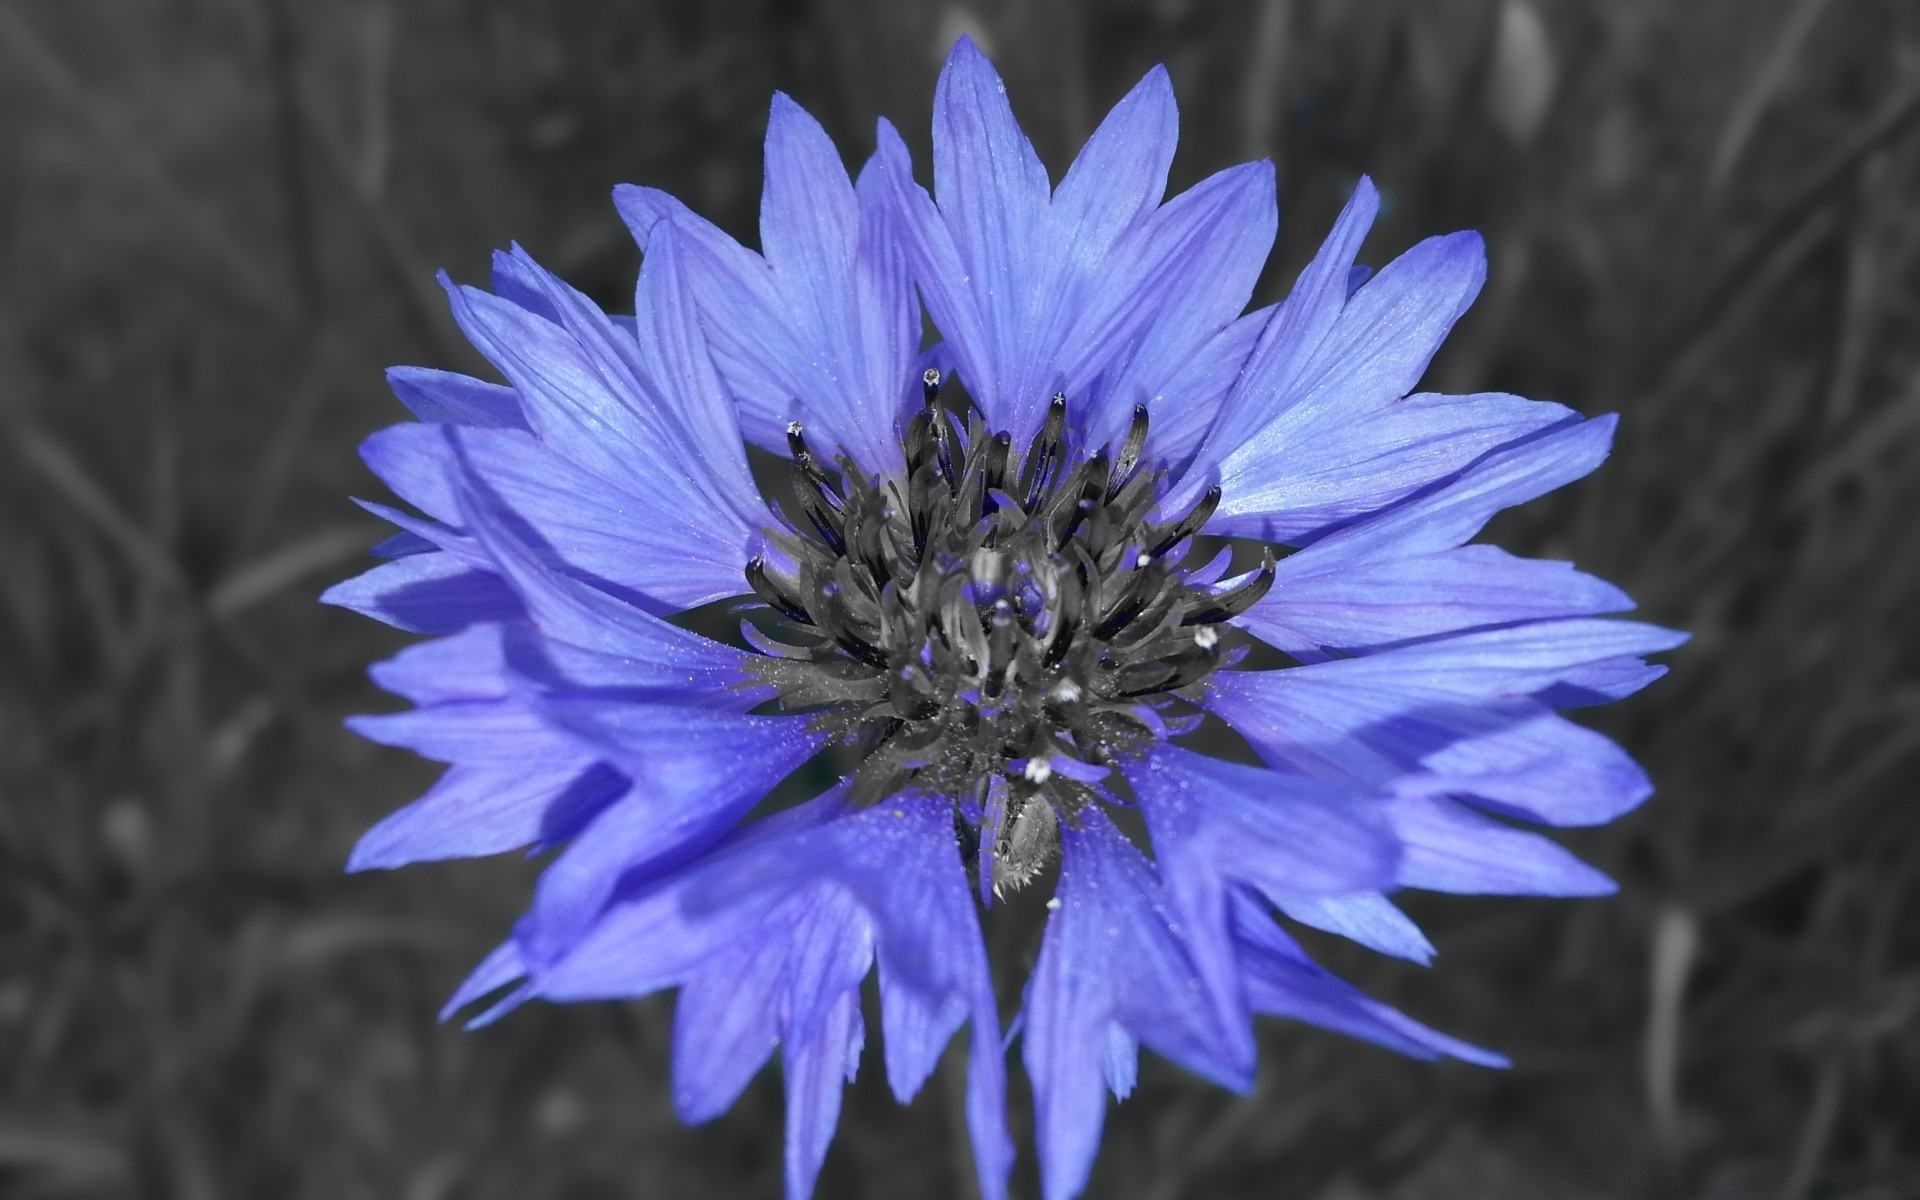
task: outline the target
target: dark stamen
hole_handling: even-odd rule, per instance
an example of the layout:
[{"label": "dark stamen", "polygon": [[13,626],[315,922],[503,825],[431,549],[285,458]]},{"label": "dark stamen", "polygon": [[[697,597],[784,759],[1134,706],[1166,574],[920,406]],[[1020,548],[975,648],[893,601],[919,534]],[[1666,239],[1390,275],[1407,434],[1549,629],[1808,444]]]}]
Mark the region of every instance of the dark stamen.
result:
[{"label": "dark stamen", "polygon": [[[797,579],[779,576],[757,555],[745,567],[752,594],[789,624],[777,632],[752,631],[756,670],[791,711],[812,713],[861,760],[852,775],[852,803],[865,805],[906,790],[950,799],[999,890],[1036,878],[1057,852],[1059,824],[1101,794],[1054,763],[1122,764],[1167,729],[1140,713],[1197,701],[1196,687],[1224,662],[1218,624],[1246,610],[1274,585],[1274,561],[1219,590],[1190,580],[1184,552],[1221,505],[1217,486],[1177,520],[1150,521],[1166,475],[1147,458],[1148,410],[1139,405],[1118,451],[1102,446],[1076,461],[1068,454],[1068,401],[1057,395],[1022,454],[973,407],[963,419],[942,403],[940,371],[922,376],[924,404],[901,429],[905,475],[877,480],[845,456],[824,464],[797,422],[787,431],[798,520],[768,534],[797,569]],[[997,815],[978,796],[991,778]]]}]

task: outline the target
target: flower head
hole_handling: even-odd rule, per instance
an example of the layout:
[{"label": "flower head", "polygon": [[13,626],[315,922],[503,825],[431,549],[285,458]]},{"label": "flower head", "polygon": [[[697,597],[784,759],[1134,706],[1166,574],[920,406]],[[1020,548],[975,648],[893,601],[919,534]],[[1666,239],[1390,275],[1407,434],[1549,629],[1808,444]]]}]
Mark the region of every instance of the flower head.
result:
[{"label": "flower head", "polygon": [[[784,96],[772,106],[759,254],[744,248],[661,192],[622,187],[615,200],[646,253],[632,320],[610,317],[517,250],[497,257],[491,292],[447,285],[457,321],[507,383],[402,368],[391,381],[420,420],[371,437],[366,461],[421,516],[369,504],[400,527],[382,564],[327,599],[435,638],[374,669],[414,709],[355,722],[361,733],[450,764],[432,791],[367,833],[353,869],[534,847],[554,850],[525,917],[448,1005],[605,998],[677,988],[673,1096],[688,1121],[717,1116],[778,1047],[787,1084],[787,1192],[809,1194],[865,1041],[859,987],[877,969],[886,1075],[903,1102],[919,1089],[955,1032],[970,1026],[968,1113],[984,1195],[1003,1196],[1009,1167],[1002,1027],[981,926],[1000,897],[1049,887],[1048,915],[1018,1020],[1046,1196],[1065,1200],[1085,1185],[1111,1090],[1126,1095],[1143,1045],[1228,1088],[1250,1085],[1255,1014],[1287,1015],[1424,1057],[1503,1062],[1368,999],[1310,962],[1279,917],[1424,962],[1433,949],[1389,897],[1398,888],[1577,896],[1610,890],[1606,877],[1521,826],[1604,823],[1651,791],[1631,758],[1554,709],[1626,696],[1662,673],[1640,658],[1684,640],[1666,629],[1599,616],[1632,606],[1619,590],[1571,568],[1468,543],[1494,513],[1587,474],[1606,456],[1614,421],[1508,395],[1412,392],[1485,274],[1477,236],[1433,237],[1366,278],[1354,261],[1378,202],[1366,180],[1284,303],[1243,315],[1276,226],[1271,166],[1232,168],[1163,203],[1177,126],[1168,78],[1157,69],[1120,102],[1053,188],[980,50],[962,40],[938,85],[931,195],[889,125],[856,182],[816,122]],[[856,766],[798,807],[748,818],[779,782],[827,750]],[[701,637],[669,618],[720,599],[747,613],[738,645]],[[1213,718],[1237,730],[1261,765],[1211,757],[1190,734]],[[790,487],[764,500],[747,465],[748,443],[786,458]],[[921,304],[943,340],[921,346]]]}]

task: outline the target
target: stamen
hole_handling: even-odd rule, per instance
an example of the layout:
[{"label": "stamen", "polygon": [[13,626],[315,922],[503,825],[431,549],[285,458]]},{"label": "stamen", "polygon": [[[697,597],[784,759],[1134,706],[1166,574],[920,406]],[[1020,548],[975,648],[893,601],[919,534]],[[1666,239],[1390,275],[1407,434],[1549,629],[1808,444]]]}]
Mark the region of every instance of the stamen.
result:
[{"label": "stamen", "polygon": [[[996,895],[1038,878],[1058,852],[1060,820],[1097,801],[1099,780],[1150,742],[1191,727],[1179,715],[1207,675],[1233,659],[1218,625],[1253,605],[1274,583],[1274,560],[1217,590],[1175,566],[1220,505],[1220,488],[1210,488],[1189,512],[1163,524],[1148,520],[1165,475],[1146,458],[1149,417],[1140,405],[1118,450],[1100,446],[1075,462],[1067,454],[1068,400],[1057,394],[1023,454],[1016,458],[1009,433],[991,430],[977,409],[962,422],[940,402],[941,373],[930,368],[922,377],[924,405],[901,430],[905,476],[878,480],[843,456],[834,469],[822,462],[797,421],[787,431],[799,521],[768,535],[797,569],[797,579],[783,578],[756,555],[745,568],[748,588],[786,627],[749,633],[759,672],[792,710],[811,712],[862,758],[853,775],[853,804],[871,803],[905,789],[950,799],[962,829],[977,829],[982,887]],[[984,808],[977,798],[983,779],[1003,798]]]}]

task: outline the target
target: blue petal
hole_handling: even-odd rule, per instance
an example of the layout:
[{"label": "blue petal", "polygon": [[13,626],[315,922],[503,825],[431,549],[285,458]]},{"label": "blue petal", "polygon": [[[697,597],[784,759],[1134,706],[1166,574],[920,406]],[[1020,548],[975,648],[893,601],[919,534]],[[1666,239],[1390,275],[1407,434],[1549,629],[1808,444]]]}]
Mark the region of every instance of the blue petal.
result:
[{"label": "blue petal", "polygon": [[752,717],[706,710],[558,695],[539,700],[541,716],[587,742],[634,780],[633,789],[599,813],[542,875],[519,937],[532,959],[548,963],[596,917],[624,875],[661,871],[719,838],[782,779],[821,748],[826,738],[800,717]]},{"label": "blue petal", "polygon": [[1282,899],[1276,904],[1287,916],[1306,925],[1341,936],[1379,952],[1427,965],[1437,952],[1417,925],[1383,895],[1377,892],[1359,892],[1342,896],[1314,896]]},{"label": "blue petal", "polygon": [[415,367],[397,367],[387,370],[387,380],[395,394],[419,420],[425,422],[526,430],[528,427],[513,389],[451,372]]},{"label": "blue petal", "polygon": [[1642,622],[1613,619],[1569,618],[1461,634],[1341,661],[1290,669],[1309,673],[1301,678],[1368,681],[1415,690],[1428,687],[1461,696],[1487,697],[1525,695],[1552,685],[1578,669],[1625,655],[1639,655],[1669,650],[1687,641],[1689,635]]},{"label": "blue petal", "polygon": [[656,189],[621,184],[614,193],[616,207],[643,251],[650,249],[656,232],[672,228],[681,241],[685,276],[699,307],[716,363],[738,401],[742,431],[751,442],[779,450],[786,446],[785,425],[796,416],[791,364],[810,360],[807,349],[794,340],[784,298],[767,263],[673,197]]},{"label": "blue petal", "polygon": [[1297,402],[1302,378],[1310,360],[1328,336],[1348,300],[1346,283],[1352,264],[1378,210],[1378,195],[1369,178],[1363,176],[1329,235],[1295,283],[1286,301],[1272,312],[1247,363],[1246,373],[1237,380],[1190,472],[1181,481],[1174,505],[1189,505],[1211,480],[1211,471],[1220,460]]},{"label": "blue petal", "polygon": [[1339,416],[1311,426],[1288,425],[1283,435],[1247,442],[1221,460],[1219,480],[1225,497],[1207,527],[1210,532],[1292,543],[1304,540],[1311,533],[1385,507],[1421,489],[1456,474],[1487,453],[1575,417],[1564,406],[1497,393],[1462,396],[1418,394],[1371,411]]},{"label": "blue petal", "polygon": [[[682,985],[675,1030],[676,1105],[688,1121],[711,1118],[730,1104],[782,1037],[788,1039],[790,1076],[812,1081],[789,1115],[803,1125],[790,1144],[789,1169],[810,1177],[832,1123],[826,1085],[836,1047],[848,1072],[859,1047],[842,1008],[878,951],[888,1011],[907,988],[915,991],[913,1012],[886,1029],[907,1028],[916,1043],[888,1051],[918,1084],[939,1052],[924,1043],[952,1030],[952,997],[959,996],[975,1020],[967,1108],[985,1198],[1003,1200],[1013,1150],[1005,1132],[1004,1064],[984,950],[945,806],[894,802],[858,811],[847,811],[842,788],[736,831],[696,863],[621,896],[559,960],[539,973],[531,991],[560,1001],[629,996]],[[797,1072],[790,1054],[801,1045],[816,1055]],[[889,862],[898,874],[890,886],[884,875]],[[851,855],[850,865],[832,856],[842,848]]]},{"label": "blue petal", "polygon": [[785,999],[782,986],[787,959],[781,947],[770,938],[760,938],[719,950],[683,983],[676,1001],[672,1051],[674,1103],[680,1118],[688,1124],[700,1124],[724,1114],[773,1053],[781,1033],[780,1011]]},{"label": "blue petal", "polygon": [[1255,1012],[1298,1020],[1373,1042],[1412,1057],[1429,1060],[1445,1056],[1489,1067],[1510,1066],[1506,1057],[1439,1033],[1370,998],[1322,969],[1253,902],[1244,896],[1235,896],[1235,940],[1241,954],[1248,1002]]},{"label": "blue petal", "polygon": [[[739,445],[733,414],[709,368],[703,371],[704,345],[690,328],[670,236],[659,234],[642,275],[641,300],[646,302],[639,341],[617,328],[583,296],[541,271],[547,296],[565,323],[559,325],[480,291],[448,287],[457,320],[469,337],[515,385],[541,443],[615,495],[629,494],[647,505],[656,522],[704,533],[709,540],[744,545],[761,510]],[[685,549],[698,550],[697,541],[685,540]]]},{"label": "blue petal", "polygon": [[893,471],[903,466],[896,420],[919,339],[919,326],[900,253],[891,236],[880,181],[864,176],[857,192],[835,149],[818,122],[784,95],[776,95],[766,141],[767,171],[761,211],[762,243],[785,302],[772,318],[789,326],[788,336],[806,352],[771,365],[801,409],[795,413],[824,436],[817,438],[823,453],[844,450],[869,471]]},{"label": "blue petal", "polygon": [[1343,562],[1313,553],[1314,546],[1279,561],[1274,589],[1240,619],[1239,624],[1276,647],[1291,652],[1331,647],[1350,652],[1482,626],[1627,611],[1634,607],[1632,600],[1615,586],[1558,561],[1517,558],[1492,545],[1469,545],[1431,553]]},{"label": "blue petal", "polygon": [[557,756],[520,765],[452,765],[425,795],[378,822],[357,841],[346,870],[388,869],[418,862],[490,855],[563,839],[626,789],[627,780],[607,768],[595,768],[590,755]]},{"label": "blue petal", "polygon": [[1037,399],[1018,393],[1031,324],[1039,316],[1032,264],[1045,252],[1039,242],[1047,220],[1050,191],[1048,174],[1014,117],[1001,78],[977,46],[965,36],[953,48],[937,83],[934,101],[933,144],[934,197],[965,274],[953,279],[921,280],[922,288],[965,287],[974,299],[985,346],[962,344],[962,331],[935,320],[960,351],[966,382],[995,428],[1011,429],[1018,445],[1024,424],[1017,416]]},{"label": "blue petal", "polygon": [[421,705],[443,701],[502,698],[507,695],[501,646],[501,627],[483,624],[451,636],[410,645],[391,658],[378,663],[369,669],[369,675],[380,688]]},{"label": "blue petal", "polygon": [[1489,730],[1484,727],[1426,754],[1422,761],[1432,780],[1407,780],[1408,789],[1425,786],[1470,800],[1480,807],[1531,822],[1559,826],[1604,825],[1635,808],[1652,794],[1652,784],[1640,766],[1621,748],[1602,735],[1549,713],[1539,712]]},{"label": "blue petal", "polygon": [[517,698],[447,702],[391,714],[353,716],[346,719],[347,726],[363,737],[384,745],[406,748],[435,761],[526,767],[561,752],[579,752],[579,741],[550,727],[541,717]]},{"label": "blue petal", "polygon": [[[1174,471],[1183,473],[1218,414],[1222,403],[1243,370],[1263,330],[1272,318],[1275,309],[1268,307],[1243,315],[1212,336],[1189,360],[1157,384],[1147,385],[1144,401],[1151,413],[1151,444]],[[1117,389],[1113,400],[1125,403],[1126,389]]]},{"label": "blue petal", "polygon": [[[1283,773],[1226,762],[1159,742],[1127,774],[1147,823],[1161,877],[1178,908],[1187,944],[1217,1006],[1222,1027],[1245,1039],[1246,1014],[1240,1003],[1236,968],[1227,928],[1226,894],[1231,881],[1249,883],[1274,898],[1348,893],[1392,884],[1400,855],[1380,804],[1353,790]],[[1251,1057],[1254,1047],[1246,1040],[1242,1050]]]},{"label": "blue petal", "polygon": [[[368,459],[406,499],[437,519],[460,528],[465,521],[454,498],[453,477],[465,474],[495,520],[518,530],[521,540],[541,546],[550,563],[612,583],[673,612],[741,593],[750,532],[724,524],[712,525],[697,506],[643,493],[629,483],[617,484],[591,474],[529,436],[509,431],[414,425],[384,430],[368,441]],[[429,488],[429,469],[437,463],[441,479]],[[393,482],[403,471],[406,486]]]},{"label": "blue petal", "polygon": [[[1304,330],[1304,337],[1325,330],[1317,344],[1273,345],[1271,354],[1258,352],[1236,392],[1222,408],[1222,422],[1176,491],[1176,504],[1196,494],[1205,479],[1219,478],[1226,486],[1227,500],[1208,527],[1225,532],[1259,529],[1256,503],[1237,498],[1238,482],[1270,481],[1286,469],[1288,448],[1326,436],[1339,441],[1341,432],[1406,396],[1418,381],[1445,336],[1479,290],[1485,274],[1484,248],[1477,234],[1465,233],[1426,240],[1396,259],[1345,302],[1333,323]],[[1336,278],[1346,264],[1328,260],[1326,274],[1315,277],[1324,301],[1345,287]],[[1304,517],[1291,522],[1270,518],[1271,536],[1297,538]],[[1325,313],[1303,299],[1300,320]],[[1292,298],[1281,315],[1289,327],[1294,321]],[[1290,328],[1274,332],[1275,343],[1293,335]]]},{"label": "blue petal", "polygon": [[514,943],[509,941],[494,949],[468,976],[440,1010],[439,1019],[446,1022],[454,1013],[510,983],[524,978],[529,972]]},{"label": "blue petal", "polygon": [[662,700],[704,707],[747,709],[772,696],[772,690],[752,677],[746,653],[669,624],[645,611],[551,569],[512,532],[499,510],[470,490],[460,497],[461,511],[481,547],[511,582],[540,632],[537,639],[518,627],[507,642],[522,651],[516,657],[515,668],[549,687],[621,688],[627,698]]},{"label": "blue petal", "polygon": [[1556,825],[1606,821],[1638,804],[1647,794],[1646,778],[1612,742],[1561,720],[1528,696],[1595,662],[1671,647],[1685,638],[1654,626],[1624,621],[1566,620],[1477,633],[1362,656],[1267,672],[1220,672],[1211,679],[1206,706],[1234,726],[1268,763],[1319,777],[1415,793],[1472,795],[1503,811]]},{"label": "blue petal", "polygon": [[[661,500],[670,494],[669,481],[697,500],[716,534],[725,529],[749,529],[764,518],[765,509],[747,463],[735,409],[714,364],[688,276],[683,235],[671,224],[655,233],[643,263],[636,298],[637,345],[644,370],[639,380],[646,390],[638,407],[642,433],[654,455],[638,479]],[[623,341],[588,300],[550,276],[555,297],[571,302],[569,329],[584,346],[609,346],[601,355],[618,356]]]},{"label": "blue petal", "polygon": [[1356,563],[1386,556],[1407,556],[1451,549],[1469,541],[1500,510],[1532,500],[1591,472],[1606,458],[1618,417],[1608,415],[1554,430],[1518,445],[1494,452],[1444,486],[1322,538],[1296,556],[1311,554],[1323,565]]},{"label": "blue petal", "polygon": [[787,1115],[785,1138],[785,1183],[788,1200],[808,1200],[836,1128],[844,1085],[855,1077],[863,1041],[863,1027],[857,986],[841,993],[823,1018],[803,1033],[789,1036],[786,1043],[785,1064]]},{"label": "blue petal", "polygon": [[[1098,408],[1090,416],[1090,440],[1097,443],[1120,436],[1129,421],[1133,403],[1145,399],[1202,352],[1203,348],[1240,314],[1251,294],[1273,240],[1277,219],[1273,165],[1264,161],[1224,170],[1170,201],[1088,270],[1076,255],[1067,260],[1083,277],[1079,290],[1061,297],[1061,315],[1072,321],[1043,351],[1058,362],[1059,384],[1070,398],[1094,395]],[[1156,452],[1165,453],[1165,443],[1155,438]],[[1096,377],[1108,378],[1096,389]]]},{"label": "blue petal", "polygon": [[1171,83],[1164,66],[1156,66],[1114,107],[1084,145],[1050,200],[1050,227],[1063,245],[1078,247],[1087,260],[1095,261],[1159,206],[1178,141],[1178,115]]},{"label": "blue petal", "polygon": [[787,1195],[793,1200],[807,1200],[837,1123],[843,1085],[855,1075],[864,1038],[858,989],[873,960],[872,933],[863,913],[845,897],[829,890],[822,893],[793,929],[784,1066],[787,1086],[786,1171]]},{"label": "blue petal", "polygon": [[1608,703],[1630,696],[1665,675],[1670,668],[1662,664],[1649,664],[1634,656],[1623,656],[1570,671],[1555,684],[1536,695],[1541,702],[1555,708],[1576,708]]},{"label": "blue petal", "polygon": [[369,552],[376,557],[394,559],[430,552],[439,548],[433,541],[403,529],[373,546]]},{"label": "blue petal", "polygon": [[780,897],[826,885],[845,890],[873,916],[877,933],[889,1080],[903,1103],[921,1086],[963,1016],[973,1021],[967,1110],[984,1195],[1003,1195],[1013,1152],[1004,1127],[1005,1079],[995,1000],[978,919],[953,834],[950,804],[937,798],[907,794],[767,841],[760,852],[741,855],[726,872],[689,894],[691,908],[714,908],[752,896]]},{"label": "blue petal", "polygon": [[1391,803],[1392,822],[1405,848],[1399,879],[1404,886],[1455,893],[1566,896],[1606,895],[1618,890],[1612,880],[1541,835],[1515,829],[1448,799],[1408,797]]},{"label": "blue petal", "polygon": [[821,453],[849,452],[869,470],[888,470],[901,465],[895,418],[919,377],[913,367],[920,327],[881,179],[864,172],[858,186],[850,185],[837,153],[814,119],[782,94],[774,102],[767,135],[767,177],[762,199],[763,260],[662,192],[626,186],[616,190],[616,202],[643,249],[651,250],[661,230],[674,228],[684,245],[685,275],[711,342],[715,360],[740,406],[743,433],[757,443],[783,450],[787,423],[801,419]]},{"label": "blue petal", "polygon": [[411,556],[385,563],[328,589],[320,596],[321,602],[347,608],[408,632],[438,635],[454,633],[478,623],[515,620],[524,616],[524,611],[511,589],[495,574],[471,568],[450,554],[436,552]]},{"label": "blue petal", "polygon": [[1243,1041],[1220,1028],[1204,986],[1171,924],[1167,902],[1147,861],[1096,808],[1063,823],[1059,905],[1050,919],[1026,993],[1023,1054],[1033,1091],[1043,1193],[1048,1200],[1068,1200],[1084,1188],[1104,1121],[1113,1027],[1222,1086],[1243,1090],[1250,1085],[1251,1058]]}]

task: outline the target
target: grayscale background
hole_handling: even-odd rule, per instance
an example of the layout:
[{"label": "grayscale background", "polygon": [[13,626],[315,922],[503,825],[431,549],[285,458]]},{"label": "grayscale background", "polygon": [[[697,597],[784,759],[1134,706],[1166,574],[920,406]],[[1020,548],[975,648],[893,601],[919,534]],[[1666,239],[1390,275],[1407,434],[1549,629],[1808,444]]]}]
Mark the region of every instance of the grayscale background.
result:
[{"label": "grayscale background", "polygon": [[[922,155],[936,66],[956,33],[974,31],[997,58],[1022,119],[1056,174],[1105,109],[1157,60],[1170,67],[1184,116],[1176,186],[1255,155],[1278,162],[1283,229],[1260,303],[1280,296],[1364,170],[1387,200],[1362,259],[1376,265],[1424,235],[1472,226],[1488,235],[1492,280],[1433,369],[1430,387],[1512,391],[1624,417],[1614,458],[1593,477],[1497,522],[1489,535],[1514,551],[1570,558],[1629,589],[1648,618],[1696,632],[1665,682],[1590,719],[1642,758],[1661,790],[1642,812],[1566,839],[1623,884],[1599,902],[1413,897],[1442,954],[1431,972],[1318,942],[1331,966],[1425,1020],[1512,1053],[1512,1072],[1419,1064],[1309,1028],[1267,1024],[1257,1093],[1237,1100],[1149,1059],[1136,1096],[1114,1110],[1089,1196],[1129,1198],[1920,1197],[1920,615],[1920,204],[1920,5],[1908,0],[985,0],[971,9],[904,0],[326,0],[0,0],[0,1195],[265,1200],[777,1196],[781,1140],[776,1072],[709,1127],[680,1128],[665,1077],[671,1001],[527,1009],[477,1035],[434,1023],[436,1007],[517,914],[538,864],[510,858],[348,878],[340,868],[357,833],[430,782],[430,765],[347,735],[343,715],[392,707],[363,673],[406,638],[314,600],[383,534],[346,497],[382,494],[353,452],[366,433],[404,417],[379,374],[395,362],[481,370],[445,315],[432,270],[483,282],[489,251],[515,240],[612,308],[626,305],[638,259],[607,198],[621,180],[662,186],[751,241],[769,93],[789,90],[859,159],[887,113]],[[822,1198],[969,1197],[967,1156],[940,1080],[910,1109],[893,1106],[872,1043],[819,1187]]]}]

